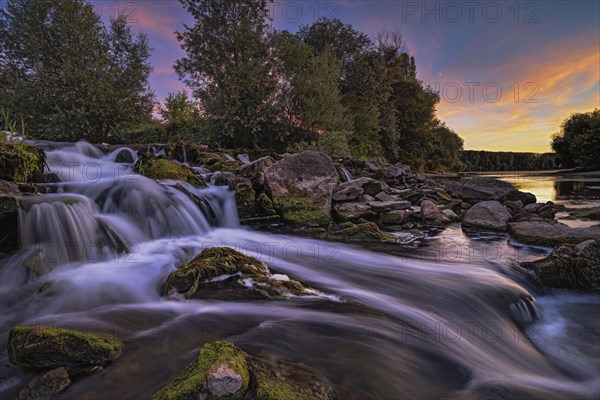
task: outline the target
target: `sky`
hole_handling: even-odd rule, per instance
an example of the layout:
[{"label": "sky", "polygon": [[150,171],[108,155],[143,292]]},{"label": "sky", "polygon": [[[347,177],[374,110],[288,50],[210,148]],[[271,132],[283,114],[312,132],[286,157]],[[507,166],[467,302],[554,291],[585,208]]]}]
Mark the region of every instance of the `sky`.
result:
[{"label": "sky", "polygon": [[[372,36],[382,30],[399,30],[417,64],[418,78],[441,93],[436,115],[465,139],[465,149],[476,150],[549,152],[550,134],[559,131],[561,122],[573,112],[587,112],[600,107],[600,2],[593,0],[492,1],[478,0],[442,1],[360,0],[330,1],[303,0],[293,1],[276,0],[270,7],[274,27],[294,32],[302,24],[310,24],[320,17],[335,17]],[[117,12],[126,14],[134,31],[145,32],[154,51],[151,60],[155,68],[149,83],[161,101],[170,92],[186,89],[173,70],[174,61],[185,55],[176,38],[175,31],[183,31],[183,24],[193,25],[193,20],[177,0],[97,1],[92,4],[105,20]]]}]

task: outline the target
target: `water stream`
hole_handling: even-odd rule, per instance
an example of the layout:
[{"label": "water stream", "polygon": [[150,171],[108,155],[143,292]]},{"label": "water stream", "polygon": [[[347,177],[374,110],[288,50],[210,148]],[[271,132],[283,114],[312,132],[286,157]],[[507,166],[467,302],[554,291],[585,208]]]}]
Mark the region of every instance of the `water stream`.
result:
[{"label": "water stream", "polygon": [[[27,198],[19,215],[23,250],[0,263],[0,316],[1,320],[0,397],[13,395],[36,375],[10,366],[5,348],[9,328],[16,324],[50,324],[116,335],[126,343],[124,353],[112,366],[76,381],[60,398],[69,399],[147,399],[188,364],[201,344],[220,339],[231,340],[253,355],[262,352],[311,365],[339,389],[340,399],[426,399],[435,398],[552,399],[575,398],[592,399],[600,397],[600,297],[561,291],[541,295],[510,271],[509,262],[547,255],[548,249],[519,245],[503,235],[468,237],[454,224],[417,248],[404,251],[400,248],[374,249],[256,231],[238,226],[234,195],[222,186],[197,189],[182,182],[150,180],[132,172],[132,164],[115,164],[116,152],[105,154],[87,143],[57,145],[37,143],[47,149],[49,169],[61,177],[61,183],[45,184],[46,194]],[[286,274],[327,295],[319,297],[269,301],[170,300],[160,296],[162,284],[169,273],[209,246],[227,245],[265,261],[273,271]],[[201,200],[196,203],[175,187],[179,183]]]}]

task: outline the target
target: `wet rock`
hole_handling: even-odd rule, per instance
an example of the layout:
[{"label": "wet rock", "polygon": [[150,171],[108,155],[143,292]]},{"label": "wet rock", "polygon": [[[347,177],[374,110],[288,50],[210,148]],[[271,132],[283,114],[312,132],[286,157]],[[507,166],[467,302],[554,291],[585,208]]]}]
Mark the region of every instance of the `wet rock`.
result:
[{"label": "wet rock", "polygon": [[546,204],[542,203],[529,203],[531,204],[524,205],[523,210],[530,213],[535,213]]},{"label": "wet rock", "polygon": [[536,203],[537,200],[535,195],[531,193],[527,192],[523,192],[518,190],[512,190],[502,196],[502,202],[511,201],[521,201],[525,205]]},{"label": "wet rock", "polygon": [[19,233],[18,212],[20,200],[22,196],[16,183],[2,180],[0,180],[0,253],[11,253],[17,250],[20,246]]},{"label": "wet rock", "polygon": [[572,218],[583,219],[596,220],[600,220],[600,207],[590,207],[588,208],[580,208],[572,210],[569,213]]},{"label": "wet rock", "polygon": [[460,219],[460,218],[455,212],[450,209],[446,209],[442,210],[443,214],[447,216],[451,221],[459,221]]},{"label": "wet rock", "polygon": [[543,220],[536,220],[517,222],[512,222],[508,224],[509,232],[515,236],[519,240],[526,243],[533,244],[550,246],[565,243],[578,243],[585,240],[591,239],[600,240],[600,226],[596,226],[587,228],[572,228],[562,223],[545,219]]},{"label": "wet rock", "polygon": [[435,203],[429,200],[423,200],[420,205],[421,209],[421,214],[423,222],[433,225],[437,225],[438,226],[447,224],[451,222],[449,218],[441,211]]},{"label": "wet rock", "polygon": [[238,175],[247,178],[251,180],[256,189],[263,190],[265,181],[265,171],[276,162],[271,156],[265,156],[254,161],[241,167],[238,172]]},{"label": "wet rock", "polygon": [[224,341],[220,341],[202,346],[195,360],[177,377],[153,396],[152,400],[216,399],[241,400],[248,390],[251,376],[250,367],[245,354],[234,344]]},{"label": "wet rock", "polygon": [[293,279],[281,280],[273,275],[265,264],[254,258],[247,256],[228,247],[215,247],[204,250],[191,261],[169,274],[166,283],[166,288],[169,293],[179,292],[188,298],[248,299],[259,298],[286,298],[294,296],[314,295],[312,291]]},{"label": "wet rock", "polygon": [[356,202],[350,202],[346,203],[342,203],[334,205],[334,217],[336,221],[341,222],[351,221],[355,222],[361,219],[372,219],[377,217],[377,213],[366,203]]},{"label": "wet rock", "polygon": [[236,181],[232,184],[232,188],[235,193],[236,202],[239,218],[242,219],[253,217],[257,215],[257,211],[255,201],[256,194],[252,185],[250,181],[246,179]]},{"label": "wet rock", "polygon": [[16,399],[19,400],[49,400],[55,397],[59,393],[66,389],[71,383],[69,375],[66,369],[62,367],[59,367],[47,372],[38,378],[19,393]]},{"label": "wet rock", "polygon": [[363,194],[358,197],[358,201],[361,202],[366,203],[376,201],[376,198],[367,194]]},{"label": "wet rock", "polygon": [[381,224],[386,225],[403,225],[413,219],[414,213],[407,210],[397,210],[384,213],[380,214],[380,220]]},{"label": "wet rock", "polygon": [[330,238],[335,240],[355,242],[379,242],[396,243],[397,239],[395,236],[389,233],[382,232],[374,222],[365,222],[356,225],[350,222],[342,224],[341,228],[330,233]]},{"label": "wet rock", "polygon": [[134,159],[132,152],[128,149],[122,149],[116,154],[115,161],[117,163],[122,163],[133,164],[135,160]]},{"label": "wet rock", "polygon": [[299,154],[288,155],[265,170],[265,188],[273,202],[275,208],[284,221],[299,226],[316,226],[329,225],[331,218],[331,208],[333,191],[338,186],[339,177],[330,157],[320,152],[306,151]]},{"label": "wet rock", "polygon": [[409,201],[397,200],[390,201],[383,201],[369,202],[368,204],[374,211],[379,212],[384,212],[388,211],[397,210],[407,209],[411,207],[411,203]]},{"label": "wet rock", "polygon": [[382,191],[375,196],[375,200],[376,199],[381,202],[396,201],[398,200],[394,197]]},{"label": "wet rock", "polygon": [[56,173],[41,173],[37,174],[32,174],[30,180],[33,183],[57,183],[61,181],[59,177]]},{"label": "wet rock", "polygon": [[502,231],[506,231],[508,227],[508,222],[512,217],[507,208],[498,201],[485,201],[476,204],[467,211],[463,219],[463,224],[464,226],[488,229]]},{"label": "wet rock", "polygon": [[40,369],[44,369],[60,367],[73,367],[104,366],[110,363],[120,355],[123,345],[115,338],[105,335],[98,335],[69,329],[46,326],[15,326],[9,331],[8,348],[9,358],[12,363],[19,366]]},{"label": "wet rock", "polygon": [[534,269],[542,283],[549,287],[576,290],[591,293],[600,294],[600,246],[599,242],[592,240],[587,240],[576,245],[572,244],[563,244],[556,246],[548,257],[531,263],[524,263],[525,267]]},{"label": "wet rock", "polygon": [[[371,196],[375,196],[382,192],[389,192],[389,187],[385,183],[372,178],[362,177],[349,182],[342,183],[337,189],[336,194],[341,193],[339,192],[347,193],[346,198],[342,201],[346,201],[356,199],[359,195],[366,194]],[[351,192],[353,197],[349,197]]]},{"label": "wet rock", "polygon": [[434,180],[439,184],[443,186],[454,197],[461,198],[468,201],[473,201],[498,200],[508,193],[516,190],[512,185],[506,182],[495,179],[483,177],[475,177],[466,180],[464,179],[460,180],[443,178]]},{"label": "wet rock", "polygon": [[359,196],[363,195],[364,191],[363,188],[357,185],[350,185],[352,186],[345,187],[339,190],[334,193],[332,199],[338,202],[351,201],[356,200]]},{"label": "wet rock", "polygon": [[199,177],[195,175],[192,169],[176,162],[163,158],[155,158],[141,157],[134,166],[134,171],[149,178],[161,180],[166,179],[180,180],[185,181],[195,186],[200,187],[206,186],[204,183]]}]

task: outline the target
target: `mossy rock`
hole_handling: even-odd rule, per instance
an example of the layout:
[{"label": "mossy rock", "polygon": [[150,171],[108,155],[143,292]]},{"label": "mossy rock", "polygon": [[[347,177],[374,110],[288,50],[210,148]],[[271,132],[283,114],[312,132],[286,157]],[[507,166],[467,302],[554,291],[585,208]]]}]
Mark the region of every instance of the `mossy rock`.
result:
[{"label": "mossy rock", "polygon": [[261,193],[258,198],[257,201],[257,212],[262,216],[268,216],[277,215],[272,202],[270,198],[264,193]]},{"label": "mossy rock", "polygon": [[205,293],[211,294],[210,298],[239,298],[243,299],[262,298],[284,298],[303,295],[314,295],[314,292],[306,288],[302,284],[283,275],[272,275],[266,265],[255,258],[247,256],[228,247],[214,247],[204,250],[190,262],[180,267],[168,276],[166,284],[167,291],[182,293],[187,298],[203,298]]},{"label": "mossy rock", "polygon": [[338,399],[335,390],[329,385],[317,379],[312,372],[305,369],[299,365],[288,363],[275,363],[252,358],[252,367],[254,374],[256,395],[255,396],[257,400],[329,400]]},{"label": "mossy rock", "polygon": [[14,364],[19,366],[40,369],[46,369],[60,367],[71,367],[104,366],[116,359],[122,351],[122,343],[117,339],[110,336],[93,334],[69,329],[46,326],[15,326],[9,331],[8,350],[10,361]]},{"label": "mossy rock", "polygon": [[235,183],[233,189],[235,191],[236,203],[238,211],[239,218],[246,218],[255,216],[257,212],[255,201],[256,194],[254,190],[252,185],[249,180],[243,180],[243,181]]},{"label": "mossy rock", "polygon": [[196,163],[206,166],[211,166],[220,163],[225,163],[229,160],[223,154],[208,152],[198,152],[196,158]]},{"label": "mossy rock", "polygon": [[359,224],[355,224],[348,222],[340,226],[340,230],[333,231],[330,235],[331,238],[336,240],[358,242],[380,242],[395,243],[399,240],[393,234],[382,232],[376,224],[372,222],[364,222]]},{"label": "mossy rock", "polygon": [[281,196],[274,199],[273,202],[274,207],[284,222],[297,226],[310,227],[317,227],[327,225],[331,222],[331,216],[324,212],[321,206],[311,204],[306,198],[286,197]]},{"label": "mossy rock", "polygon": [[199,177],[194,174],[193,170],[183,165],[164,158],[142,158],[134,165],[134,171],[152,179],[172,179],[185,181],[195,186],[200,187],[206,186]]},{"label": "mossy rock", "polygon": [[220,341],[202,346],[195,360],[177,377],[153,396],[152,400],[180,400],[203,399],[241,400],[248,390],[250,382],[250,372],[246,355],[234,344],[224,341]]},{"label": "mossy rock", "polygon": [[22,143],[4,143],[0,145],[0,179],[18,182],[27,182],[32,175],[42,174],[46,163],[46,156],[44,150]]}]

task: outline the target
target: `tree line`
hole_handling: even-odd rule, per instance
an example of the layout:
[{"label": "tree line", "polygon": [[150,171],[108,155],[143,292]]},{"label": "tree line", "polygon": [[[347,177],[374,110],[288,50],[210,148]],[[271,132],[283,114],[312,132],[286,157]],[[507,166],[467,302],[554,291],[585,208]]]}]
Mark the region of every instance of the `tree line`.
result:
[{"label": "tree line", "polygon": [[551,170],[560,168],[559,161],[555,153],[508,152],[476,151],[466,150],[461,153],[460,159],[461,163],[459,169],[462,171],[520,171],[543,170]]}]

